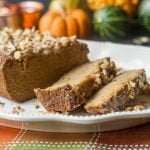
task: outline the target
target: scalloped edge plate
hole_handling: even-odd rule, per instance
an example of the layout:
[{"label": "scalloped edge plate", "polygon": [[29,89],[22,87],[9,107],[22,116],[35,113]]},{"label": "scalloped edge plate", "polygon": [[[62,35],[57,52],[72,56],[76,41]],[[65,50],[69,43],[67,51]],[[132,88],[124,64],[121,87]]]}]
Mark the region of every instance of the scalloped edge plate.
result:
[{"label": "scalloped edge plate", "polygon": [[[130,127],[134,126],[150,121],[150,108],[141,111],[125,112],[115,112],[110,114],[100,115],[90,115],[85,112],[81,109],[79,109],[70,114],[64,114],[54,113],[56,114],[46,112],[46,111],[37,99],[32,100],[24,103],[23,104],[12,102],[4,98],[0,97],[0,102],[4,102],[4,107],[0,109],[0,125],[18,128],[24,128],[30,130],[42,131],[51,132],[94,132],[105,131],[116,130]],[[118,44],[105,42],[99,42],[85,41],[88,45],[90,50],[89,57],[92,60],[103,57],[111,57],[116,63],[120,67],[127,69],[134,69],[145,68],[147,76],[150,77],[150,48],[146,47],[129,45]],[[18,105],[25,111],[18,114],[12,113],[12,108]],[[36,105],[41,106],[36,110]]]}]

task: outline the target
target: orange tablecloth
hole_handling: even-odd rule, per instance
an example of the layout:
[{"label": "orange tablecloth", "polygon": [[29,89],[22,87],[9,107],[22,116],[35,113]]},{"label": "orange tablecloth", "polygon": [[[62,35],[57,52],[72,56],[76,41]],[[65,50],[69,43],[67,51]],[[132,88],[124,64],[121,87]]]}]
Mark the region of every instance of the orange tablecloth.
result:
[{"label": "orange tablecloth", "polygon": [[139,149],[150,149],[150,123],[147,123],[147,124],[132,128],[118,131],[107,132],[101,133],[87,133],[77,134],[55,133],[39,132],[33,131],[27,131],[23,129],[17,129],[0,126],[0,150],[5,150],[9,149],[14,150],[27,150],[25,149],[34,150],[57,150],[61,149],[66,150],[94,150],[101,149],[99,150],[106,149],[120,150],[133,149],[134,147],[134,150]]}]

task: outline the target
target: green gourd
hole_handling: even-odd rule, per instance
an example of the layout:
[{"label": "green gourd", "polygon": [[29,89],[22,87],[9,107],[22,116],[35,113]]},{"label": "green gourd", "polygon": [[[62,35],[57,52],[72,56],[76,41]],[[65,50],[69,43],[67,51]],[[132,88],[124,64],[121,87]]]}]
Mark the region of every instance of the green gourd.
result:
[{"label": "green gourd", "polygon": [[116,40],[127,36],[131,28],[132,24],[131,18],[127,15],[125,11],[120,8],[116,6],[108,6],[95,12],[93,19],[94,28],[97,33],[99,33],[100,37],[105,40]]},{"label": "green gourd", "polygon": [[142,0],[139,6],[138,12],[138,16],[140,24],[149,32],[150,32],[150,0]]}]

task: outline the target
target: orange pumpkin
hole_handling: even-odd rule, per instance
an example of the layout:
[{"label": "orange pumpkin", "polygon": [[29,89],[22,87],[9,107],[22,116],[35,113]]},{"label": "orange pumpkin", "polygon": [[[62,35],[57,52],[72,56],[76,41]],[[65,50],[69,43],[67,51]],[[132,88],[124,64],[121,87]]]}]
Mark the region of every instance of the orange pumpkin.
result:
[{"label": "orange pumpkin", "polygon": [[84,38],[88,36],[90,33],[91,26],[90,19],[86,12],[84,10],[80,9],[75,9],[75,10],[63,12],[55,11],[49,11],[41,17],[39,24],[39,29],[41,33],[45,32],[46,31],[50,31],[52,35],[56,37],[69,36],[75,35],[80,38]]}]

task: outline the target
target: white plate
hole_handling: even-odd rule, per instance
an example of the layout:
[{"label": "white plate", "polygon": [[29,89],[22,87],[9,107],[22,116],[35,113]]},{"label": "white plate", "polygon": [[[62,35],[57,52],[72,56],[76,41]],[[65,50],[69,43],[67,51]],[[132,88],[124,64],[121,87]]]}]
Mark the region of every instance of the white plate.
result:
[{"label": "white plate", "polygon": [[[23,128],[31,130],[43,131],[52,132],[90,132],[107,131],[114,130],[131,127],[137,125],[150,121],[150,107],[142,111],[126,112],[117,112],[109,114],[103,115],[90,115],[85,112],[81,109],[75,111],[68,115],[66,114],[57,114],[59,113],[53,114],[47,113],[45,109],[42,106],[37,99],[32,100],[21,104],[16,103],[0,97],[0,102],[4,102],[5,104],[3,108],[0,108],[0,125],[18,128]],[[86,41],[90,49],[89,58],[92,60],[103,57],[110,56],[116,63],[120,67],[127,69],[132,69],[145,68],[147,76],[150,77],[150,48],[137,46],[125,45],[109,43],[99,42],[92,42]],[[25,110],[19,114],[20,115],[12,113],[12,108],[18,105]],[[39,105],[40,107],[39,109],[35,109],[35,105]]]}]

